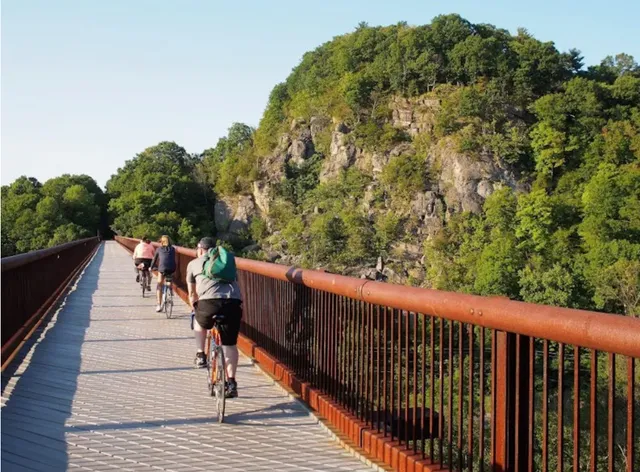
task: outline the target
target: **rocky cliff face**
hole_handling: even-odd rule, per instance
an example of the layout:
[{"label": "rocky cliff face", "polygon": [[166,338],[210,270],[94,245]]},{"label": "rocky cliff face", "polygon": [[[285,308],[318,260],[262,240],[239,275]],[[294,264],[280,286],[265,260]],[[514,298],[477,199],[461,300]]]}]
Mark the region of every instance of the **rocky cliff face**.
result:
[{"label": "rocky cliff face", "polygon": [[[308,121],[294,119],[288,132],[280,136],[277,147],[261,163],[261,179],[253,183],[252,194],[218,201],[215,209],[217,230],[228,240],[239,240],[247,233],[252,218],[259,216],[268,222],[274,197],[273,186],[285,178],[286,166],[299,166],[316,153],[321,146],[320,138],[330,132],[329,152],[324,156],[319,176],[320,183],[335,179],[342,171],[354,166],[373,178],[361,203],[370,218],[375,217],[375,210],[370,207],[371,198],[379,184],[379,176],[391,159],[401,155],[414,155],[425,150],[418,150],[414,142],[420,135],[432,132],[440,105],[437,99],[420,97],[416,99],[396,98],[390,102],[390,124],[413,139],[395,145],[390,148],[371,151],[358,148],[353,130],[344,123],[334,122],[329,117],[313,117]],[[501,186],[508,186],[520,191],[526,190],[526,185],[521,183],[513,170],[497,161],[491,154],[469,155],[456,151],[456,144],[445,138],[430,145],[426,151],[425,164],[430,180],[425,191],[415,195],[403,210],[419,221],[409,242],[396,243],[386,261],[378,260],[378,267],[357,267],[347,270],[351,275],[390,280],[405,284],[409,278],[419,283],[422,276],[422,248],[424,240],[436,234],[450,214],[466,211],[476,213],[481,211],[484,200]],[[295,258],[282,254],[283,262],[296,262]]]}]

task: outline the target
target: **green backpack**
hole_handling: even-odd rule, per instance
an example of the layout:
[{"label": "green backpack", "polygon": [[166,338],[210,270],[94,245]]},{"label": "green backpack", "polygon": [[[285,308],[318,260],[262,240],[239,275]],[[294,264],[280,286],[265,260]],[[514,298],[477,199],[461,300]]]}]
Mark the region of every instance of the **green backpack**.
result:
[{"label": "green backpack", "polygon": [[209,249],[205,256],[205,261],[203,267],[203,276],[209,279],[219,281],[230,283],[236,281],[237,277],[237,272],[235,258],[232,253],[227,251],[224,247],[218,246],[219,247]]}]

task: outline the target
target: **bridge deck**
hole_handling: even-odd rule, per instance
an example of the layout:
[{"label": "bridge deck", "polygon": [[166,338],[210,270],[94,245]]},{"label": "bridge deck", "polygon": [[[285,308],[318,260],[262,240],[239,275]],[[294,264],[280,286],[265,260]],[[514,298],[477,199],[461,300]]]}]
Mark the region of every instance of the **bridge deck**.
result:
[{"label": "bridge deck", "polygon": [[2,375],[2,471],[115,470],[161,470],[183,472],[202,470],[233,470],[252,471],[285,470],[308,471],[369,470],[366,465],[341,448],[305,409],[286,395],[245,358],[241,358],[238,375],[240,398],[228,401],[226,423],[221,425],[215,421],[211,412],[213,400],[207,395],[204,370],[193,369],[194,342],[189,328],[188,309],[178,300],[176,307],[178,318],[169,320],[153,311],[154,301],[150,298],[142,299],[134,280],[130,255],[115,242],[107,242],[99,250],[46,328],[41,328],[24,348],[13,370]]}]

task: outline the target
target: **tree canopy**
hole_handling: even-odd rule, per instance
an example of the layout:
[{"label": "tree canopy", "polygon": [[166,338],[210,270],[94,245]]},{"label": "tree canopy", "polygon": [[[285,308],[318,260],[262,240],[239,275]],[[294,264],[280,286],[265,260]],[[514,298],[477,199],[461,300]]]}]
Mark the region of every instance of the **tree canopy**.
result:
[{"label": "tree canopy", "polygon": [[108,230],[105,210],[106,198],[103,192],[91,177],[84,175],[64,175],[49,180],[42,184],[34,178],[20,177],[11,184],[2,187],[2,257],[44,248],[95,235],[99,231],[104,235]]},{"label": "tree canopy", "polygon": [[196,174],[196,164],[200,158],[188,154],[185,149],[172,142],[162,142],[157,145],[146,149],[131,160],[127,161],[107,183],[106,190],[110,199],[108,208],[113,221],[112,228],[116,233],[139,238],[146,236],[156,240],[163,234],[169,235],[173,241],[186,246],[194,246],[201,234],[213,234],[213,195],[210,188],[203,184]]}]

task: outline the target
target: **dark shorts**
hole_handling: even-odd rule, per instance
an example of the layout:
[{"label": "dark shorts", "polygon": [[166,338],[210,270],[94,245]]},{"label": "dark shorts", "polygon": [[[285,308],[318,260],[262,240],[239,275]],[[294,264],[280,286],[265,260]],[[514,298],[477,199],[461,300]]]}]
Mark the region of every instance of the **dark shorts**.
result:
[{"label": "dark shorts", "polygon": [[197,301],[195,317],[199,325],[208,330],[214,326],[214,317],[215,317],[220,335],[222,344],[226,346],[236,346],[242,317],[242,301],[235,299],[206,299]]},{"label": "dark shorts", "polygon": [[170,277],[175,273],[175,269],[169,270],[166,269],[158,272],[161,272],[159,273],[166,277]]},{"label": "dark shorts", "polygon": [[136,270],[139,264],[144,263],[145,268],[148,269],[149,269],[152,259],[140,258],[136,258],[134,261],[134,263],[136,267]]}]

